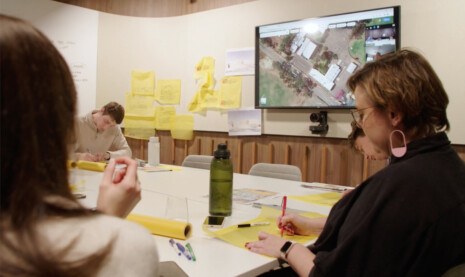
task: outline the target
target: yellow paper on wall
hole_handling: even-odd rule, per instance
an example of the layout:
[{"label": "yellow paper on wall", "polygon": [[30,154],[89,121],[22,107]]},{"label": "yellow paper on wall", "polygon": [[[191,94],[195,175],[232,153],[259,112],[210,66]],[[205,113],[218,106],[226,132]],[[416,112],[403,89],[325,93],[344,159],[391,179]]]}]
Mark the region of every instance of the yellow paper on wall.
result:
[{"label": "yellow paper on wall", "polygon": [[202,109],[211,108],[219,108],[220,106],[220,98],[219,91],[215,90],[203,90],[199,93],[201,101],[201,105],[200,105]]},{"label": "yellow paper on wall", "polygon": [[288,196],[288,198],[316,205],[333,207],[332,206],[341,199],[342,195],[341,193],[333,192],[329,192],[327,193],[316,194],[306,195],[292,196]]},{"label": "yellow paper on wall", "polygon": [[202,78],[202,75],[207,72],[213,73],[214,72],[215,60],[211,57],[203,57],[197,64],[195,68],[194,77],[194,79],[197,79]]},{"label": "yellow paper on wall", "polygon": [[136,128],[131,128],[125,127],[124,132],[125,137],[129,137],[131,138],[138,139],[149,140],[151,136],[153,136],[155,135],[155,131],[154,129]]},{"label": "yellow paper on wall", "polygon": [[151,130],[155,129],[155,116],[150,117],[136,116],[135,116],[128,115],[124,117],[124,124],[125,128],[132,128],[151,129]]},{"label": "yellow paper on wall", "polygon": [[[276,224],[276,218],[283,212],[269,207],[263,206],[260,215],[254,219],[243,223],[260,223],[264,222],[269,223],[269,225],[248,227],[246,228],[238,228],[236,225],[224,228],[217,231],[212,231],[205,227],[202,229],[209,235],[218,238],[236,246],[241,248],[245,248],[245,243],[258,240],[258,233],[262,231],[276,236],[280,236],[280,230]],[[306,236],[294,235],[292,236],[284,234],[285,239],[304,244],[316,238],[317,234]],[[317,213],[307,212],[300,215],[312,218],[325,217],[325,216]]]},{"label": "yellow paper on wall", "polygon": [[189,238],[192,234],[192,226],[190,223],[179,221],[148,216],[144,215],[130,213],[125,219],[137,223],[148,229],[152,234],[173,238],[180,239],[184,240]]},{"label": "yellow paper on wall", "polygon": [[133,94],[138,95],[152,95],[152,97],[154,93],[155,77],[155,73],[152,71],[144,71],[132,70],[131,73],[131,89]]},{"label": "yellow paper on wall", "polygon": [[157,106],[155,109],[156,116],[155,117],[155,128],[158,130],[170,130],[171,125],[171,117],[177,114],[174,106]]},{"label": "yellow paper on wall", "polygon": [[193,138],[193,127],[194,119],[192,115],[176,115],[171,117],[171,123],[170,125],[171,135],[173,139],[190,140],[194,139]]},{"label": "yellow paper on wall", "polygon": [[196,93],[193,97],[189,103],[187,107],[187,110],[190,112],[198,112],[203,110],[203,108],[201,105],[200,93],[198,92],[196,92]]},{"label": "yellow paper on wall", "polygon": [[125,114],[126,116],[139,117],[155,117],[155,106],[154,108],[155,97],[151,96],[134,95],[131,93],[126,93]]},{"label": "yellow paper on wall", "polygon": [[219,96],[220,96],[219,101],[219,106],[224,109],[240,108],[241,104],[241,98],[242,80],[242,76],[232,76],[228,77],[224,77],[220,83]]},{"label": "yellow paper on wall", "polygon": [[172,80],[157,80],[157,84],[155,92],[155,98],[159,103],[166,104],[178,104],[180,103],[181,81],[180,79],[174,79]]}]

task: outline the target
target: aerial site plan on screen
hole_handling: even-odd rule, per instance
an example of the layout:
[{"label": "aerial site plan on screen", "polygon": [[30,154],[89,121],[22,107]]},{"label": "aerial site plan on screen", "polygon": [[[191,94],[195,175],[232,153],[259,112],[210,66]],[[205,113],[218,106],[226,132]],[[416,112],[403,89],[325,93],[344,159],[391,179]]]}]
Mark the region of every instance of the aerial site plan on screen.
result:
[{"label": "aerial site plan on screen", "polygon": [[353,93],[346,88],[346,82],[350,75],[358,69],[365,63],[374,59],[378,55],[382,55],[396,50],[397,31],[394,16],[394,8],[385,8],[376,10],[366,11],[274,24],[257,27],[257,67],[256,77],[257,83],[256,106],[260,108],[302,108],[317,107],[340,108],[352,108],[354,104]]}]

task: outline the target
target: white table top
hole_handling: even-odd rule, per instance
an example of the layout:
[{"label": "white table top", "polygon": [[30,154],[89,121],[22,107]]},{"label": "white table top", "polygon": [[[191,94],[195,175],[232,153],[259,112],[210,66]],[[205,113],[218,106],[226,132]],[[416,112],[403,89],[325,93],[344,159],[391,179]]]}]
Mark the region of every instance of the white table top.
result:
[{"label": "white table top", "polygon": [[[169,238],[153,235],[160,253],[160,261],[174,261],[190,276],[254,276],[278,266],[278,261],[272,258],[256,254],[215,238],[209,237],[202,229],[202,222],[208,214],[209,170],[184,167],[181,171],[157,172],[145,172],[139,169],[138,173],[142,189],[142,199],[132,212],[158,217],[182,216],[186,214],[182,208],[182,204],[187,202],[188,218],[193,227],[192,237],[182,243],[189,242],[194,250],[197,259],[195,262],[187,260],[184,256],[177,256],[169,243]],[[305,188],[301,187],[301,182],[261,177],[234,173],[233,189],[259,189],[276,192],[277,195],[261,200],[261,203],[280,204],[283,195],[306,195],[314,193],[321,193],[326,191]],[[86,206],[95,207],[98,193],[98,186],[102,176],[101,172],[75,170],[70,173],[71,183],[76,183],[80,180],[85,180],[85,193],[87,197],[80,201]],[[261,210],[249,204],[240,204],[233,202],[233,215],[225,219],[225,227],[233,225],[256,218]],[[328,215],[330,208],[308,204],[288,198],[288,208],[312,211]],[[172,207],[168,209],[166,208],[173,203],[180,204],[178,210],[181,214],[174,215]]]}]

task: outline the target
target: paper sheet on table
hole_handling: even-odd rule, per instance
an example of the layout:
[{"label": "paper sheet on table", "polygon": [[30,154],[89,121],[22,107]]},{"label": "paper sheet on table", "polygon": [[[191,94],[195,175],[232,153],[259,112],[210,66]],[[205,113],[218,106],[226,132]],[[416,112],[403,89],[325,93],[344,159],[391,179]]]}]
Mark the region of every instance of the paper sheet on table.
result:
[{"label": "paper sheet on table", "polygon": [[144,71],[132,70],[131,73],[131,89],[133,94],[138,95],[154,95],[155,73],[152,71]]},{"label": "paper sheet on table", "polygon": [[176,115],[176,111],[174,106],[157,106],[155,109],[155,128],[158,130],[170,130],[170,127],[171,117]]},{"label": "paper sheet on table", "polygon": [[331,207],[337,202],[341,199],[342,194],[341,193],[333,192],[330,192],[326,193],[317,194],[293,196],[288,196],[288,198],[301,201],[312,204],[322,206],[327,206]]},{"label": "paper sheet on table", "polygon": [[[260,215],[255,219],[242,223],[251,223],[266,222],[270,223],[269,225],[248,227],[244,228],[238,228],[236,225],[224,228],[217,231],[212,231],[204,226],[203,229],[208,235],[215,237],[241,248],[245,248],[245,243],[258,240],[258,232],[263,231],[279,237],[281,230],[276,226],[276,219],[281,213],[281,211],[273,208],[263,206]],[[297,235],[290,236],[288,235],[284,235],[285,238],[299,243],[304,244],[316,238],[318,236],[316,235],[303,236]],[[312,218],[325,217],[325,216],[317,213],[307,212],[300,215]]]},{"label": "paper sheet on table", "polygon": [[192,115],[176,115],[171,117],[171,123],[170,125],[171,135],[173,139],[190,140],[194,139],[193,138],[193,127],[194,119]]},{"label": "paper sheet on table", "polygon": [[192,226],[190,223],[179,221],[148,216],[144,215],[134,214],[130,213],[126,218],[126,220],[132,221],[137,223],[143,226],[149,230],[153,234],[173,238],[180,239],[184,240],[189,238],[192,234]]},{"label": "paper sheet on table", "polygon": [[157,80],[157,84],[155,92],[155,98],[159,103],[166,104],[178,104],[180,103],[181,81],[180,79],[173,79],[171,80]]}]

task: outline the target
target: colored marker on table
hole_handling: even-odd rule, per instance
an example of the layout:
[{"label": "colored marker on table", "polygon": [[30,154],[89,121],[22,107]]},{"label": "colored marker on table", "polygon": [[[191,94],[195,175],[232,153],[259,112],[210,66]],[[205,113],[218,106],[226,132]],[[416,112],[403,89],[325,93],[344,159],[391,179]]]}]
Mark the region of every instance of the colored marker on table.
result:
[{"label": "colored marker on table", "polygon": [[181,252],[176,246],[175,241],[172,239],[169,240],[170,245],[171,245],[178,256],[181,256],[182,253]]},{"label": "colored marker on table", "polygon": [[189,260],[191,260],[192,259],[190,255],[187,252],[183,245],[177,242],[176,243],[176,244],[178,248],[185,257]]},{"label": "colored marker on table", "polygon": [[189,242],[188,244],[187,242],[186,247],[188,250],[191,256],[193,261],[196,261],[196,258],[193,250]]}]

